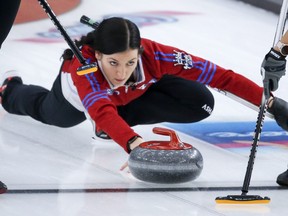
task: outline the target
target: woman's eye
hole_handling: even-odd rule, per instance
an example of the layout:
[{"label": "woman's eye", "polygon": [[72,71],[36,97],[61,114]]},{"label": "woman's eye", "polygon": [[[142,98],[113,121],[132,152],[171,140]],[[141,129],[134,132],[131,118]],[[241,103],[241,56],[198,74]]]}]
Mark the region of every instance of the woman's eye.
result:
[{"label": "woman's eye", "polygon": [[132,66],[136,63],[134,61],[130,61],[129,63],[128,61],[128,66]]},{"label": "woman's eye", "polygon": [[110,61],[110,65],[115,66],[117,65],[117,62],[113,61]]}]

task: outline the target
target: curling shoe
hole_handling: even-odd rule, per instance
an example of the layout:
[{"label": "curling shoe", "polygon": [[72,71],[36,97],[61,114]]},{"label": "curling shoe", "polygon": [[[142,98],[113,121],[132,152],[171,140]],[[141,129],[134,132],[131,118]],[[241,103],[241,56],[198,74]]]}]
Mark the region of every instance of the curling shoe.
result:
[{"label": "curling shoe", "polygon": [[286,131],[288,131],[288,103],[280,98],[275,97],[271,100],[273,100],[272,106],[267,109],[271,114],[273,114],[276,121],[279,126]]},{"label": "curling shoe", "polygon": [[276,181],[279,185],[283,186],[287,186],[288,188],[288,170],[286,170],[286,171],[282,173],[278,176]]},{"label": "curling shoe", "polygon": [[4,94],[7,87],[8,83],[12,82],[16,82],[20,84],[22,84],[23,83],[21,78],[18,72],[19,71],[13,70],[9,70],[11,71],[6,71],[5,73],[1,74],[0,81],[1,84],[0,89],[0,103],[2,103],[2,98]]},{"label": "curling shoe", "polygon": [[0,181],[0,194],[2,194],[6,192],[7,191],[7,187],[4,183]]},{"label": "curling shoe", "polygon": [[111,140],[111,137],[101,129],[96,126],[96,130],[95,133],[96,137],[106,140]]}]

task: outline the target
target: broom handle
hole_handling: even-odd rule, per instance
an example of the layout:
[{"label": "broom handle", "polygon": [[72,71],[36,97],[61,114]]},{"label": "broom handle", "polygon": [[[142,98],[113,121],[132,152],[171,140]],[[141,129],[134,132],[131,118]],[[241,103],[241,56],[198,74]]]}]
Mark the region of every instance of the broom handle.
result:
[{"label": "broom handle", "polygon": [[[250,184],[255,157],[257,151],[258,143],[259,142],[263,124],[264,123],[265,113],[267,109],[267,104],[268,98],[266,98],[264,94],[263,92],[262,100],[256,124],[255,132],[254,134],[252,146],[247,168],[242,189],[242,195],[246,195],[248,192],[249,186]],[[280,40],[284,32],[285,24],[287,17],[288,0],[283,0],[279,17],[275,35],[274,39],[273,44],[274,45]]]},{"label": "broom handle", "polygon": [[283,0],[283,1],[279,17],[278,22],[274,39],[273,45],[275,46],[278,41],[280,40],[284,33],[286,18],[287,20],[288,6],[288,0]]},{"label": "broom handle", "polygon": [[64,28],[58,20],[55,14],[49,5],[46,0],[38,0],[39,3],[52,21],[57,28],[60,32],[73,52],[82,65],[87,65],[86,59],[83,57],[80,51],[73,41],[72,40],[67,33]]}]

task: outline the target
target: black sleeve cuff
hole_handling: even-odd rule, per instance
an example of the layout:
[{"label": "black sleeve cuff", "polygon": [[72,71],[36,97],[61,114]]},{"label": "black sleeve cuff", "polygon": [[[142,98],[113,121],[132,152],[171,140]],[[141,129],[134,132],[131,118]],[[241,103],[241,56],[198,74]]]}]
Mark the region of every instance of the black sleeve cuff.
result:
[{"label": "black sleeve cuff", "polygon": [[134,136],[128,140],[127,145],[127,150],[129,154],[131,151],[130,144],[131,144],[139,137],[141,136]]}]

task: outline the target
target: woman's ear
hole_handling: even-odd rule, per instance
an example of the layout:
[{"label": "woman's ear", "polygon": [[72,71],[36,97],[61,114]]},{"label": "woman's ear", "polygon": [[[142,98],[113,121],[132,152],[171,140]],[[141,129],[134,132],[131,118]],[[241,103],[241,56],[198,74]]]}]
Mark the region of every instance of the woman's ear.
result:
[{"label": "woman's ear", "polygon": [[141,45],[139,49],[139,52],[138,52],[140,56],[144,51],[144,47]]},{"label": "woman's ear", "polygon": [[102,59],[102,55],[99,51],[95,51],[95,56],[97,60],[101,60]]}]

